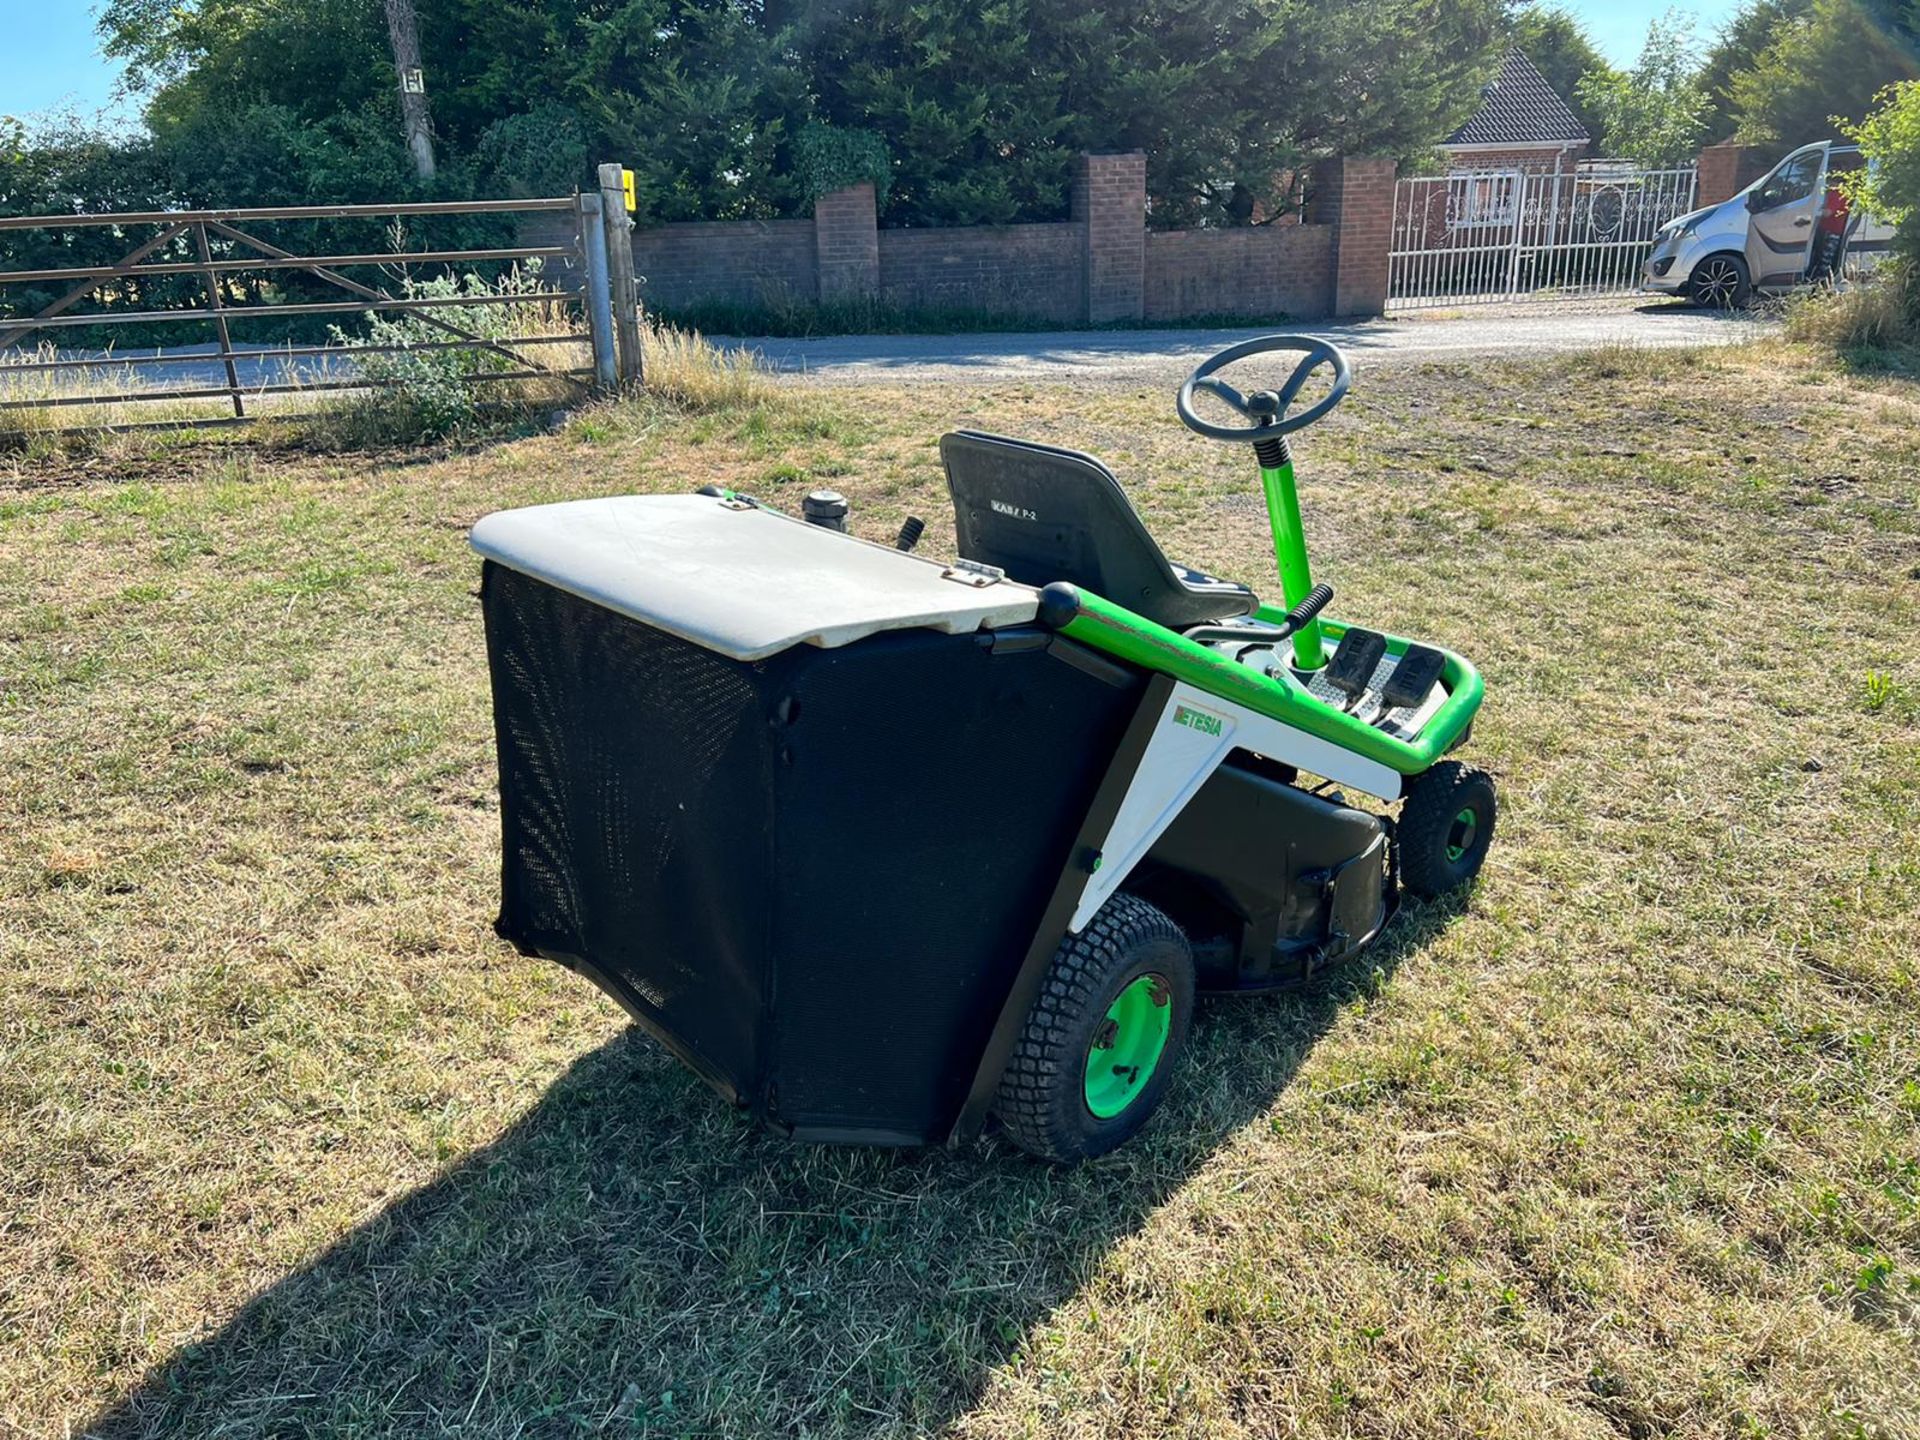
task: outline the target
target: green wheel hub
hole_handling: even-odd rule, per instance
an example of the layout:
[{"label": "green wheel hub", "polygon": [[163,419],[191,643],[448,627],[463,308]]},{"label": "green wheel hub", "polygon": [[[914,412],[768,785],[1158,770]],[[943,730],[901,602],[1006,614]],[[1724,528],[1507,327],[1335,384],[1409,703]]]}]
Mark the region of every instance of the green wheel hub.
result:
[{"label": "green wheel hub", "polygon": [[1164,976],[1149,973],[1133,978],[1111,1004],[1088,1052],[1084,1080],[1084,1097],[1088,1110],[1099,1119],[1110,1119],[1124,1111],[1142,1092],[1155,1071],[1168,1040],[1172,1022],[1170,987]]},{"label": "green wheel hub", "polygon": [[1478,816],[1473,807],[1469,806],[1457,812],[1449,829],[1446,850],[1447,860],[1451,863],[1459,861],[1472,847],[1478,828]]}]

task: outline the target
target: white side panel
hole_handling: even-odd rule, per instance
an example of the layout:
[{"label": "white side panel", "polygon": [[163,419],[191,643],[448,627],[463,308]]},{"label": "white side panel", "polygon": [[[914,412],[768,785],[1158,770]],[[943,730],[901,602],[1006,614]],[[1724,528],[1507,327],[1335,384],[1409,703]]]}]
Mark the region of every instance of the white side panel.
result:
[{"label": "white side panel", "polygon": [[1175,685],[1109,833],[1099,870],[1088,878],[1069,928],[1078,934],[1108,898],[1114,893],[1219,765],[1235,748],[1248,750],[1384,800],[1396,800],[1402,793],[1402,776],[1388,767],[1183,683]]},{"label": "white side panel", "polygon": [[1069,927],[1077,934],[1143,857],[1233,747],[1240,719],[1247,713],[1179,683],[1169,697],[1109,833],[1099,869],[1089,877]]}]

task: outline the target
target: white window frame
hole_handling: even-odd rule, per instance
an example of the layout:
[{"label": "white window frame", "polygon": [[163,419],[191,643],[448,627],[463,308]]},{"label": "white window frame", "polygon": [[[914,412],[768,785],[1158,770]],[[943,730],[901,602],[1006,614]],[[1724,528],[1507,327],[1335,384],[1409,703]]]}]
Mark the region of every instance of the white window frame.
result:
[{"label": "white window frame", "polygon": [[[1449,231],[1510,228],[1514,225],[1523,196],[1523,175],[1517,171],[1455,171],[1448,174],[1447,223]],[[1499,185],[1498,200],[1491,203],[1486,188]]]}]

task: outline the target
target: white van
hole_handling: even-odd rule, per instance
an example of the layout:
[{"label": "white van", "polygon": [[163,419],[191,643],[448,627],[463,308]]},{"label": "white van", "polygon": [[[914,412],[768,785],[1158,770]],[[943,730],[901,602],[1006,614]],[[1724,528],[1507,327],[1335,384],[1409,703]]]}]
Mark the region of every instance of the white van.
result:
[{"label": "white van", "polygon": [[1642,289],[1688,297],[1701,306],[1723,308],[1741,305],[1753,291],[1774,292],[1867,269],[1888,250],[1893,234],[1892,225],[1848,203],[1840,177],[1863,164],[1858,146],[1824,141],[1796,149],[1763,178],[1725,202],[1678,217],[1661,228],[1643,272]]}]

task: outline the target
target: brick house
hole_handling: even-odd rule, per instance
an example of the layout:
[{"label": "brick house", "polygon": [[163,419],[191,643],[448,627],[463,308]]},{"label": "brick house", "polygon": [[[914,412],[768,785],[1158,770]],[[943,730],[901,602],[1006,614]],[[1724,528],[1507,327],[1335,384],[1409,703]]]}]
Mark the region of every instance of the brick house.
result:
[{"label": "brick house", "polygon": [[1454,246],[1472,242],[1475,235],[1513,234],[1526,186],[1520,175],[1576,175],[1592,141],[1578,118],[1519,49],[1508,49],[1496,79],[1484,89],[1477,109],[1437,147],[1446,160],[1446,187],[1429,187],[1423,192],[1421,214],[1409,218],[1404,242],[1424,234],[1424,244]]},{"label": "brick house", "polygon": [[1590,149],[1591,137],[1572,110],[1518,48],[1507,50],[1497,78],[1483,90],[1479,106],[1438,148],[1445,155],[1448,171],[1524,171],[1532,173],[1572,172]]}]

